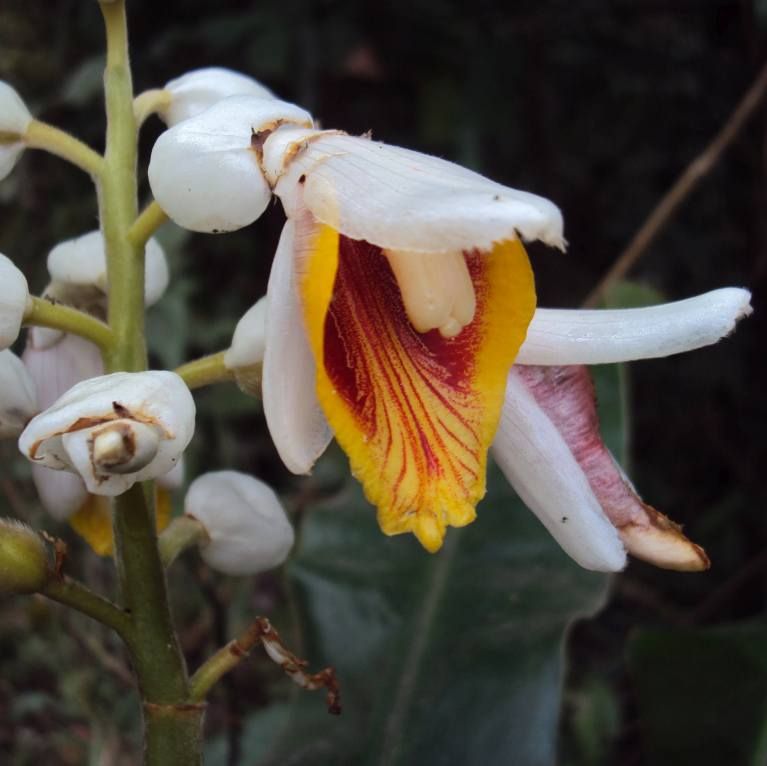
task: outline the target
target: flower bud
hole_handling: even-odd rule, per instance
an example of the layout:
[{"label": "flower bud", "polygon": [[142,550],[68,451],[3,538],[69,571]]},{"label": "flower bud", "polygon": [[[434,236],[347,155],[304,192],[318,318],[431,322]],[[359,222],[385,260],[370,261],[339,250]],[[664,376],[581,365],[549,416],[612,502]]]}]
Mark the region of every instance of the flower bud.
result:
[{"label": "flower bud", "polygon": [[4,349],[10,346],[18,336],[29,296],[27,281],[21,271],[4,255],[0,253],[0,349]]},{"label": "flower bud", "polygon": [[204,526],[209,539],[201,547],[201,556],[211,568],[229,575],[251,575],[277,567],[285,560],[294,542],[293,529],[275,493],[264,483],[248,475],[233,471],[221,471],[204,474],[191,483],[185,499],[185,512]]},{"label": "flower bud", "polygon": [[233,231],[250,224],[262,214],[271,199],[271,190],[264,177],[259,164],[261,145],[267,135],[282,124],[293,124],[310,127],[313,119],[307,112],[292,104],[273,99],[248,96],[233,96],[222,100],[200,114],[183,121],[161,134],[153,148],[148,170],[149,180],[155,199],[172,220],[184,228],[194,231],[213,233]]},{"label": "flower bud", "polygon": [[32,420],[19,439],[19,449],[29,459],[47,467],[79,474],[91,494],[111,496],[123,493],[136,482],[153,479],[171,470],[190,441],[194,430],[195,406],[191,394],[181,378],[173,372],[149,371],[137,373],[116,373],[83,381],[69,390],[50,407]]},{"label": "flower bud", "polygon": [[28,422],[37,412],[37,403],[34,382],[20,359],[9,350],[2,350],[0,354],[0,438],[18,437]]},{"label": "flower bud", "polygon": [[48,555],[42,538],[31,527],[12,519],[0,519],[0,595],[11,594],[27,594],[39,591],[44,587],[49,575],[48,562]]},{"label": "flower bud", "polygon": [[4,81],[0,81],[0,180],[9,175],[25,147],[22,138],[32,120],[32,116],[21,98],[15,90]]},{"label": "flower bud", "polygon": [[[81,301],[88,301],[88,292],[96,288],[101,293],[108,294],[107,265],[103,234],[97,230],[76,238],[64,241],[56,245],[48,254],[47,267],[55,284],[47,292],[68,303],[80,307]],[[151,306],[159,300],[166,290],[169,279],[168,267],[163,249],[155,239],[151,238],[147,243],[145,254],[145,301],[147,306]],[[68,290],[70,294],[58,294],[62,289]]]},{"label": "flower bud", "polygon": [[224,365],[233,372],[238,385],[245,393],[255,396],[260,396],[262,364],[265,350],[265,328],[267,309],[267,300],[265,295],[245,313],[236,326],[232,339],[230,348],[226,352],[224,356]]},{"label": "flower bud", "polygon": [[209,67],[193,70],[167,83],[163,89],[171,94],[170,104],[157,111],[160,118],[170,127],[182,121],[198,115],[222,99],[233,96],[253,96],[261,98],[274,98],[273,93],[252,78],[230,69],[219,67]]}]

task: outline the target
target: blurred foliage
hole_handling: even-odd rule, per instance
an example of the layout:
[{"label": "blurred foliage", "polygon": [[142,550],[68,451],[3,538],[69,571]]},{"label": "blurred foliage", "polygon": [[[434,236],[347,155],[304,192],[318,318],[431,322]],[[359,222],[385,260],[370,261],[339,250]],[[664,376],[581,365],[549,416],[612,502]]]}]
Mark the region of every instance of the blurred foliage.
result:
[{"label": "blurred foliage", "polygon": [[[334,451],[306,481],[287,474],[269,442],[259,405],[227,385],[199,393],[198,432],[187,464],[190,477],[203,470],[230,467],[252,472],[279,487],[302,530],[300,548],[284,579],[276,573],[243,582],[217,578],[192,555],[179,562],[169,578],[186,651],[193,668],[257,614],[268,614],[294,648],[315,663],[334,662],[346,677],[348,710],[340,721],[325,716],[318,695],[297,695],[268,661],[258,656],[229,676],[214,693],[208,715],[210,764],[245,765],[268,746],[281,753],[285,720],[295,720],[303,737],[318,724],[322,743],[341,759],[381,740],[380,714],[402,679],[401,649],[411,638],[426,642],[425,662],[408,697],[400,751],[368,753],[379,761],[437,763],[479,740],[484,762],[525,763],[503,749],[512,733],[536,750],[530,763],[552,763],[560,720],[559,762],[572,766],[764,762],[764,619],[767,588],[765,501],[764,311],[757,311],[733,338],[715,348],[678,358],[596,370],[605,435],[616,453],[628,452],[633,478],[649,501],[682,523],[715,561],[711,572],[695,576],[655,571],[636,562],[614,582],[607,609],[571,628],[565,666],[556,637],[569,617],[595,608],[602,581],[574,569],[526,514],[496,507],[514,503],[502,488],[482,505],[475,525],[453,533],[455,551],[446,560],[415,556],[413,542],[374,534],[371,513],[345,485],[345,464]],[[461,4],[453,0],[345,4],[326,0],[129,1],[136,89],[154,87],[197,65],[224,65],[253,74],[282,96],[310,108],[327,127],[339,127],[462,161],[503,182],[552,197],[563,209],[571,249],[566,257],[531,247],[542,305],[578,305],[674,179],[717,131],[765,58],[766,7],[764,0],[592,0]],[[134,764],[137,717],[123,652],[91,623],[33,598],[0,603],[0,762],[12,764]],[[767,271],[765,113],[760,113],[645,255],[636,273],[650,292],[609,296],[611,304],[630,305],[686,296],[724,284],[749,285],[759,309]],[[238,317],[262,294],[283,217],[276,205],[252,228],[224,237],[189,236],[169,226],[160,233],[171,258],[173,285],[149,318],[153,363],[167,367],[225,346]],[[0,78],[13,82],[37,114],[100,147],[103,127],[99,86],[103,44],[97,9],[91,0],[4,1],[0,10]],[[96,209],[89,182],[56,160],[30,152],[0,188],[0,249],[22,265],[36,291],[45,285],[45,256],[54,243],[96,226]],[[65,537],[72,545],[71,572],[106,593],[114,586],[110,563],[94,559],[66,529],[42,516],[27,469],[5,442],[0,445],[0,510]],[[446,590],[427,619],[417,607],[440,567],[445,567]],[[145,126],[141,147],[144,160],[161,128],[156,119]],[[563,669],[567,671],[563,710],[556,703]],[[623,424],[630,415],[632,441],[627,446]],[[321,614],[309,607],[317,600],[330,605]]]}]

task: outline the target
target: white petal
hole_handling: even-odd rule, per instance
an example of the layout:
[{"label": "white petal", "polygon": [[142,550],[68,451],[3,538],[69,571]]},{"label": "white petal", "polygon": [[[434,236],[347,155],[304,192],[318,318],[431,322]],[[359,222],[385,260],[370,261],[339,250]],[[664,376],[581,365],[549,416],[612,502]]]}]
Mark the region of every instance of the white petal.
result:
[{"label": "white petal", "polygon": [[225,353],[224,360],[225,366],[230,369],[258,364],[263,361],[266,342],[266,331],[267,299],[265,295],[245,313],[236,326],[229,349]]},{"label": "white petal", "polygon": [[4,255],[0,253],[0,349],[5,349],[13,343],[18,336],[25,311],[29,293],[26,279],[20,270]]},{"label": "white petal", "polygon": [[[16,91],[4,81],[0,81],[0,133],[18,134],[21,138],[26,131],[32,119],[31,115],[23,101]],[[0,143],[0,180],[6,177],[12,170],[25,147],[21,140],[13,143]]]},{"label": "white petal", "polygon": [[88,492],[83,481],[79,475],[51,469],[37,464],[32,464],[32,477],[42,506],[52,517],[60,521],[65,521],[78,511],[84,504],[88,496]]},{"label": "white petal", "polygon": [[277,497],[271,488],[253,477],[234,471],[221,471],[202,475],[191,484],[185,500],[185,512],[202,523],[210,540],[201,546],[201,555],[211,568],[230,575],[249,575],[268,570],[280,565],[286,558],[294,542],[293,529]]},{"label": "white petal", "polygon": [[46,409],[75,384],[103,373],[103,362],[98,348],[93,344],[77,336],[69,334],[63,335],[59,341],[53,345],[38,348],[32,340],[37,337],[37,333],[30,333],[30,340],[22,356],[24,362],[35,384],[40,408]]},{"label": "white petal", "polygon": [[638,309],[580,310],[537,309],[515,363],[531,365],[564,365],[612,363],[640,359],[663,357],[711,345],[733,331],[738,320],[751,314],[750,291],[738,288],[722,288],[685,300]]},{"label": "white petal", "polygon": [[148,173],[153,193],[160,206],[178,225],[194,231],[217,233],[236,230],[253,222],[263,213],[271,198],[271,192],[260,168],[257,152],[251,147],[251,139],[254,133],[275,128],[277,124],[288,123],[311,126],[311,116],[295,105],[269,98],[235,96],[222,100],[195,117],[182,121],[162,134],[153,147]]},{"label": "white petal", "polygon": [[496,241],[520,237],[528,241],[539,240],[557,247],[563,247],[562,215],[553,203],[539,196],[505,187],[459,166],[434,157],[361,138],[328,132],[309,139],[302,137],[293,150],[295,157],[274,189],[289,211],[298,185],[303,186],[304,202],[317,219],[353,239],[364,240],[387,249],[438,252],[451,250],[488,249]]},{"label": "white petal", "polygon": [[172,126],[183,120],[196,116],[224,98],[243,95],[264,98],[275,98],[272,92],[252,78],[230,69],[219,67],[209,67],[193,70],[168,82],[163,88],[171,93],[171,100],[168,108],[158,111],[159,115],[167,125]]},{"label": "white petal", "polygon": [[1,350],[0,355],[0,438],[6,438],[18,436],[29,421],[37,412],[37,400],[34,383],[23,363],[18,357],[9,350]]},{"label": "white petal", "polygon": [[583,472],[557,429],[512,370],[507,382],[506,395],[498,431],[492,449],[495,460],[525,504],[534,512],[565,551],[584,568],[600,571],[618,571],[626,565],[626,554],[617,532],[602,510]]},{"label": "white petal", "polygon": [[266,327],[266,346],[263,371],[263,407],[268,427],[278,453],[289,470],[299,474],[307,473],[332,439],[332,434],[316,397],[316,371],[313,356],[304,331],[303,319],[294,274],[295,224],[289,220],[284,227],[273,263],[268,286],[268,311]]},{"label": "white petal", "polygon": [[[124,491],[134,482],[155,478],[171,470],[190,441],[194,430],[195,405],[190,392],[179,376],[172,372],[151,371],[136,373],[116,373],[84,381],[71,388],[51,406],[31,421],[19,439],[19,448],[26,457],[50,468],[79,472],[91,492],[100,495],[114,495]],[[105,422],[118,419],[130,419],[153,426],[161,433],[161,440],[154,459],[146,466],[132,474],[110,473],[101,468],[97,471],[90,456],[92,437]]]},{"label": "white petal", "polygon": [[[97,230],[75,238],[58,243],[50,252],[47,261],[48,270],[54,282],[74,287],[97,287],[103,292],[107,292],[107,265],[105,247],[102,232]],[[151,238],[147,244],[145,254],[145,302],[149,306],[157,302],[167,288],[169,277],[167,261],[163,249],[155,239]],[[73,295],[69,297],[74,306],[78,304],[77,296]]]},{"label": "white petal", "polygon": [[180,488],[184,484],[185,466],[185,462],[183,454],[172,469],[167,473],[157,477],[157,485],[162,489],[171,492]]}]

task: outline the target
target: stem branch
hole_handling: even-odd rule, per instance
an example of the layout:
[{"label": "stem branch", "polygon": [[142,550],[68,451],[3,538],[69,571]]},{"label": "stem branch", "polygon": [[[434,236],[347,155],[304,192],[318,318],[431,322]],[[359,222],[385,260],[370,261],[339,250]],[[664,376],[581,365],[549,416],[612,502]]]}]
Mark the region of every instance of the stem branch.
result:
[{"label": "stem branch", "polygon": [[224,357],[226,352],[222,351],[187,363],[179,367],[175,371],[185,382],[190,389],[197,389],[211,384],[231,381],[235,379],[234,373],[225,366]]},{"label": "stem branch", "polygon": [[103,170],[104,158],[94,150],[78,139],[62,130],[46,123],[33,119],[22,138],[28,148],[44,150],[65,160],[78,167],[95,179],[99,178]]},{"label": "stem branch", "polygon": [[156,201],[152,201],[139,215],[131,226],[128,232],[128,238],[131,244],[137,247],[144,247],[146,243],[151,237],[169,218],[165,212]]},{"label": "stem branch", "polygon": [[41,326],[60,330],[80,336],[94,343],[104,352],[110,352],[114,341],[112,331],[106,324],[83,312],[65,305],[54,303],[44,298],[31,297],[24,316],[24,325]]}]

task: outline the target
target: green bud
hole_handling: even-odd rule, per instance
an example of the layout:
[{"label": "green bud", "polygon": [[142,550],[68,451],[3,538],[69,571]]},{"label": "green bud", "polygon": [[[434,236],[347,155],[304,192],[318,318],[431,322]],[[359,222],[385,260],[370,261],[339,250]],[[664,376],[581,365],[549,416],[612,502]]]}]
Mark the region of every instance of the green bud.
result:
[{"label": "green bud", "polygon": [[24,594],[38,592],[44,587],[49,577],[48,554],[42,538],[30,527],[18,521],[10,519],[0,519],[0,595],[11,594]]}]

